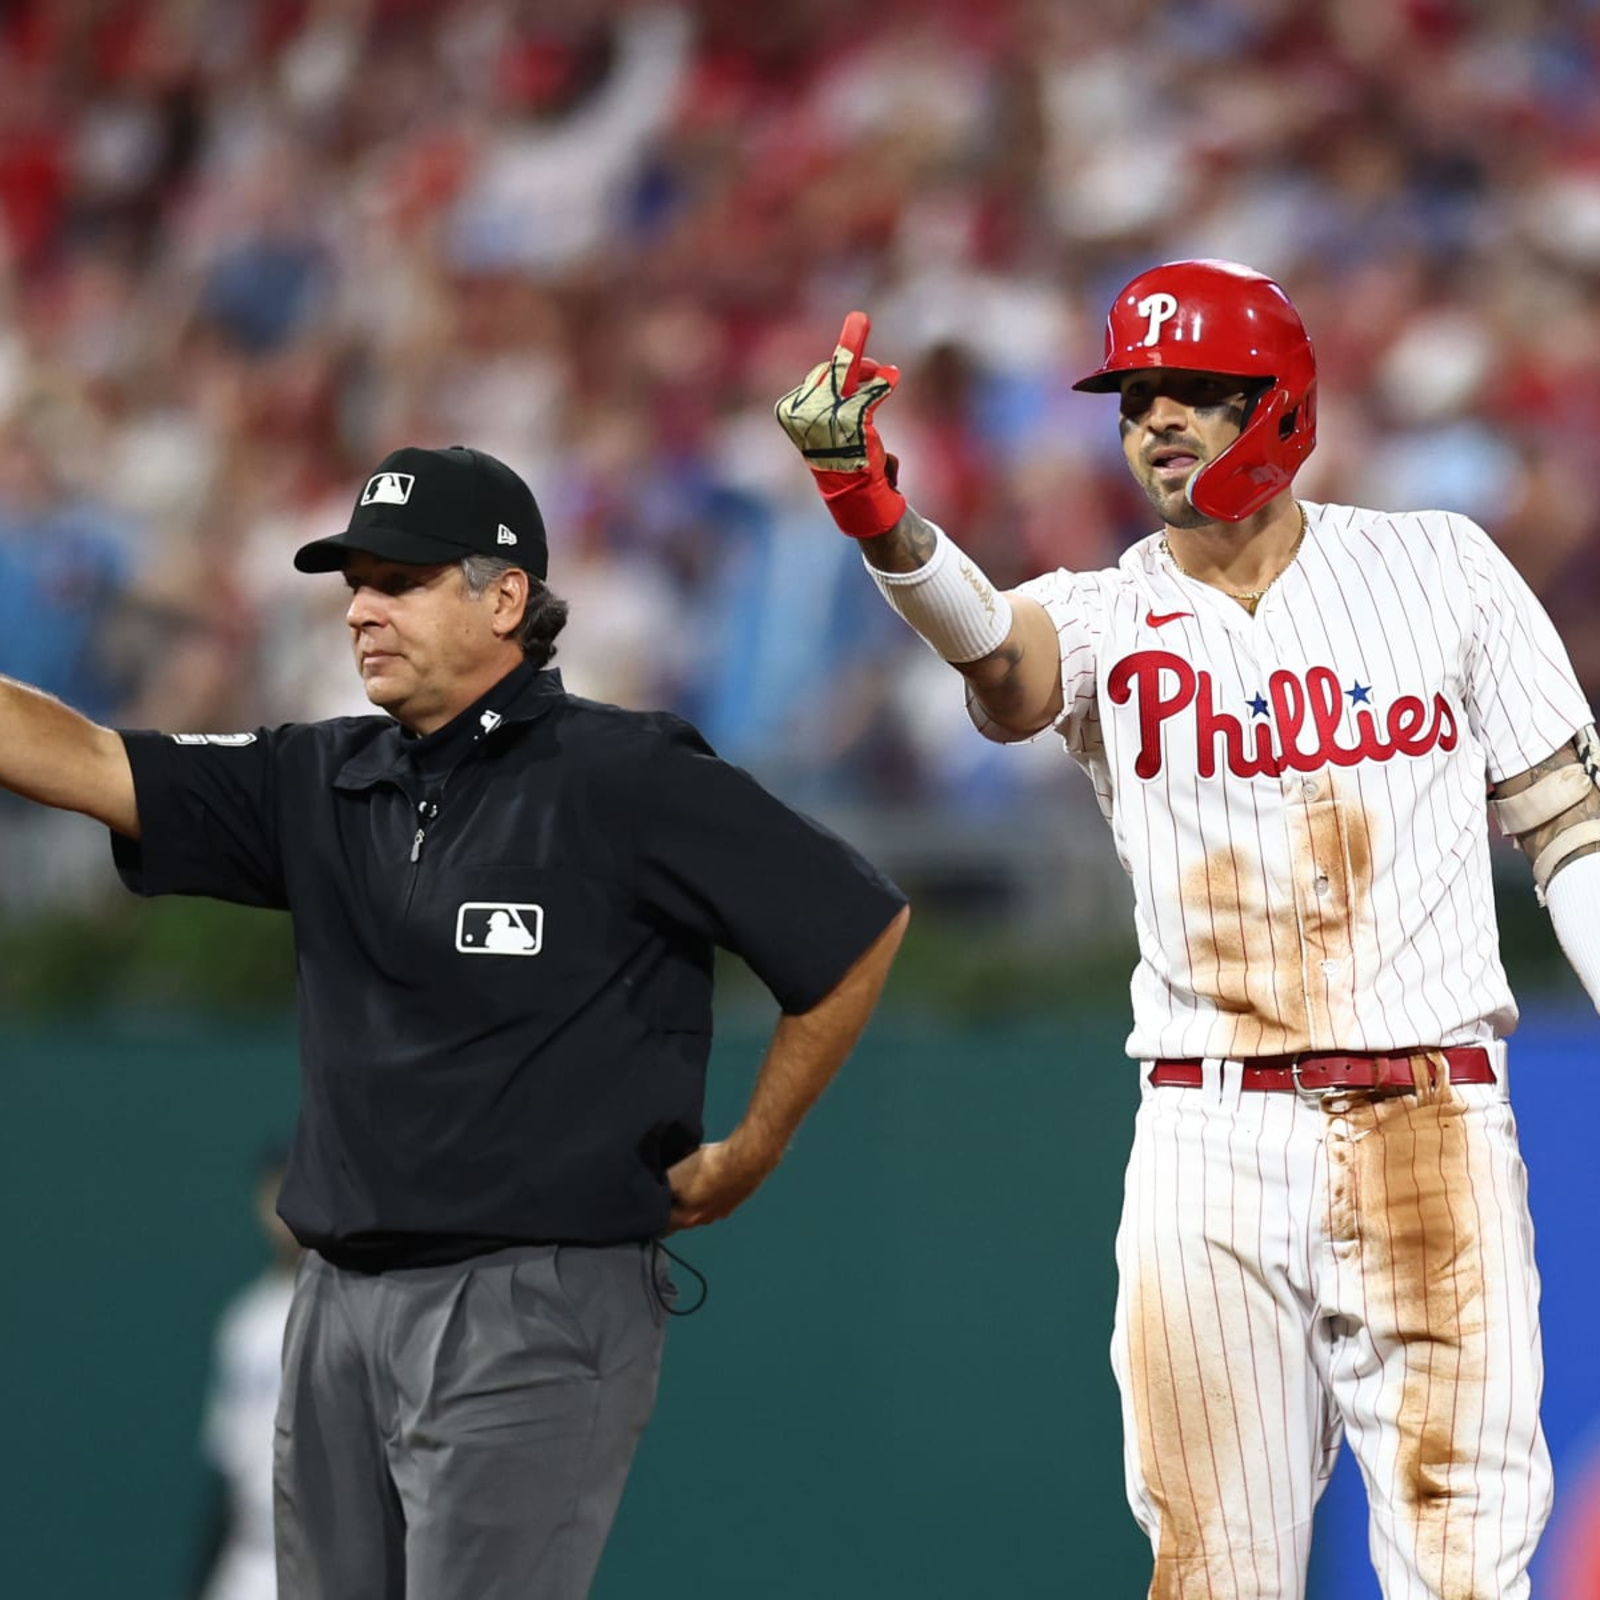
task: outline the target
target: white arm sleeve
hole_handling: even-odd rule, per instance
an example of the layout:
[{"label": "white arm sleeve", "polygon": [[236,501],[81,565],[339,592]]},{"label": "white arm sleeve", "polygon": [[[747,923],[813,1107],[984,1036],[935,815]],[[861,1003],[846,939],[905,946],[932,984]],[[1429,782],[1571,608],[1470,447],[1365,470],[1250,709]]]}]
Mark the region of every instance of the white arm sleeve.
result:
[{"label": "white arm sleeve", "polygon": [[1600,854],[1590,854],[1566,861],[1553,875],[1545,891],[1546,904],[1560,944],[1571,966],[1596,1008],[1600,1011]]},{"label": "white arm sleeve", "polygon": [[935,549],[926,564],[908,573],[886,573],[866,562],[867,569],[889,605],[947,662],[957,665],[975,661],[997,650],[1009,635],[1013,614],[1008,597],[997,591],[979,567],[934,524],[929,524],[935,536]]}]

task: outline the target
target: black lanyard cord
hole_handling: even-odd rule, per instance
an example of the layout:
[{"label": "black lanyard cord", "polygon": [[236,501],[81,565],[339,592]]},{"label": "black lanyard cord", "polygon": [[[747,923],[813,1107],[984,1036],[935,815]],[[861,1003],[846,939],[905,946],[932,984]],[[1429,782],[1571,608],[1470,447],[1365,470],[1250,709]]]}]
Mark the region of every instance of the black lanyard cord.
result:
[{"label": "black lanyard cord", "polygon": [[[664,1312],[673,1316],[689,1316],[699,1311],[707,1301],[709,1289],[707,1279],[699,1270],[664,1244],[659,1238],[651,1239],[652,1249],[650,1279],[652,1290]],[[686,1271],[698,1282],[700,1293],[688,1307],[679,1308],[673,1304],[677,1291],[671,1280],[658,1270],[661,1253]],[[667,1287],[663,1288],[664,1277]]]}]

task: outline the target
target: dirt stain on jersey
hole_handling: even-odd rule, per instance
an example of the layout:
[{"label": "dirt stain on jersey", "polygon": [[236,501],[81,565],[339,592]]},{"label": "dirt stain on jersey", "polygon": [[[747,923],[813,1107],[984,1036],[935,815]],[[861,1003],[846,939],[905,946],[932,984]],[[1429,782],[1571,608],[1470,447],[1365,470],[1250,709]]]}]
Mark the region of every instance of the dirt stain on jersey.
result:
[{"label": "dirt stain on jersey", "polygon": [[1372,1101],[1354,1097],[1341,1113],[1348,1132],[1328,1139],[1329,1160],[1348,1180],[1338,1186],[1354,1203],[1371,1336],[1389,1360],[1403,1363],[1393,1498],[1398,1518],[1410,1520],[1420,1570],[1433,1592],[1454,1600],[1489,1600],[1491,1590],[1475,1586],[1472,1491],[1487,1374],[1485,1260],[1477,1234],[1463,1103],[1452,1094],[1442,1058],[1414,1057],[1418,1095]]},{"label": "dirt stain on jersey", "polygon": [[1278,1054],[1303,1049],[1334,1049],[1351,1036],[1354,984],[1373,957],[1371,893],[1374,855],[1371,820],[1356,799],[1341,796],[1327,772],[1312,777],[1317,793],[1298,797],[1287,813],[1290,832],[1292,896],[1270,892],[1262,865],[1219,849],[1184,875],[1181,889],[1188,916],[1189,979],[1197,995],[1237,1018],[1228,1053],[1239,1056]]}]

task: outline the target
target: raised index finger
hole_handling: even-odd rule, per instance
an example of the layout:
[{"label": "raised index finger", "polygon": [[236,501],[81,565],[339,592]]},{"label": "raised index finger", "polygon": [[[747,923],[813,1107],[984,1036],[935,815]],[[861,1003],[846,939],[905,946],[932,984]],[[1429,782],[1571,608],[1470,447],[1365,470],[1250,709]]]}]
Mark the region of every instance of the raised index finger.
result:
[{"label": "raised index finger", "polygon": [[849,353],[849,364],[842,378],[839,391],[842,397],[852,395],[856,389],[862,360],[871,325],[869,316],[863,311],[856,310],[848,314],[842,327],[837,347]]}]

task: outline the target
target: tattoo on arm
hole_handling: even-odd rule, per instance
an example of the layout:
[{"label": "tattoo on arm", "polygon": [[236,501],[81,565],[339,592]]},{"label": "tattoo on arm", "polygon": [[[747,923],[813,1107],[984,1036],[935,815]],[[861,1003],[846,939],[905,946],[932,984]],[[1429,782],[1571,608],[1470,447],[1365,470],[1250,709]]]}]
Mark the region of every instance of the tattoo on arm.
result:
[{"label": "tattoo on arm", "polygon": [[955,669],[973,682],[986,708],[999,716],[1009,704],[1018,698],[1018,677],[1025,653],[1022,642],[1014,635],[995,651],[976,662],[957,664]]},{"label": "tattoo on arm", "polygon": [[1029,649],[1030,628],[1018,625],[998,649],[978,661],[957,666],[957,670],[968,680],[978,703],[991,719],[1014,735],[1029,736],[1053,724],[1062,709],[1059,660],[1053,651],[1043,651],[1043,641],[1034,636],[1031,655]]},{"label": "tattoo on arm", "polygon": [[914,571],[927,563],[934,551],[936,540],[933,528],[909,506],[895,526],[883,534],[860,541],[868,563],[880,571],[898,573]]}]

